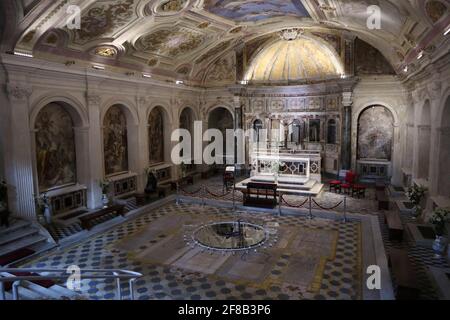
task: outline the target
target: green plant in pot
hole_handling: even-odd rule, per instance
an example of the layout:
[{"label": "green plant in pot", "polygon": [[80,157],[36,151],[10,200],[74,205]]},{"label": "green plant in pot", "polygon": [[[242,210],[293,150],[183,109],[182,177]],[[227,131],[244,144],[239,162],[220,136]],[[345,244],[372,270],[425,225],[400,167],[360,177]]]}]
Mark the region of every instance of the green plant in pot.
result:
[{"label": "green plant in pot", "polygon": [[423,211],[423,209],[421,205],[422,201],[424,198],[427,191],[427,188],[415,184],[407,190],[406,195],[411,203],[413,204],[413,208],[414,212],[413,214],[413,218],[417,218],[421,216]]},{"label": "green plant in pot", "polygon": [[101,188],[102,192],[102,200],[103,208],[107,208],[109,204],[109,199],[108,194],[110,190],[111,183],[110,181],[105,179],[106,180],[103,180],[99,181],[99,187]]},{"label": "green plant in pot", "polygon": [[43,193],[35,197],[36,208],[38,221],[42,224],[51,224],[52,220],[50,209],[50,200],[47,194]]},{"label": "green plant in pot", "polygon": [[433,213],[429,221],[433,225],[436,236],[436,239],[433,244],[433,249],[437,255],[442,255],[445,251],[447,244],[447,240],[443,237],[446,233],[446,224],[449,220],[450,216],[450,209],[438,208]]}]

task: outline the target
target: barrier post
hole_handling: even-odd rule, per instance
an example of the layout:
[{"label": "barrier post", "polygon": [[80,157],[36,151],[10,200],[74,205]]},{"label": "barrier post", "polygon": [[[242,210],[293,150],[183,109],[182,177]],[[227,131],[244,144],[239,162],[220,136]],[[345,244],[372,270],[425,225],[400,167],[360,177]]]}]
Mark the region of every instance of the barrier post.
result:
[{"label": "barrier post", "polygon": [[233,183],[232,197],[233,205],[233,210],[236,210],[235,195],[235,184]]},{"label": "barrier post", "polygon": [[347,209],[347,198],[348,197],[344,196],[344,215],[343,222],[346,223],[347,221],[346,213]]},{"label": "barrier post", "polygon": [[282,206],[283,195],[280,191],[279,196],[278,212],[279,217],[280,216],[282,215],[282,210],[281,206]]},{"label": "barrier post", "polygon": [[312,198],[310,194],[309,199],[309,214],[308,219],[312,220],[315,217],[312,214]]},{"label": "barrier post", "polygon": [[207,190],[206,189],[206,185],[204,185],[200,188],[200,192],[202,192],[201,198],[201,202],[203,207],[205,206],[205,198]]},{"label": "barrier post", "polygon": [[176,205],[179,205],[179,184],[177,180],[176,185]]}]

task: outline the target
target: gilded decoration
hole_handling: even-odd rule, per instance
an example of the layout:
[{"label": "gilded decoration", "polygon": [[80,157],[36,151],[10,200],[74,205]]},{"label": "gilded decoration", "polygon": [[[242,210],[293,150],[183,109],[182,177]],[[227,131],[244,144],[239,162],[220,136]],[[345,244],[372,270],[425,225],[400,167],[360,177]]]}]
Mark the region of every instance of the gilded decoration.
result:
[{"label": "gilded decoration", "polygon": [[443,3],[439,1],[431,1],[427,2],[425,7],[427,15],[432,21],[434,23],[438,22],[445,14],[447,10],[447,6]]},{"label": "gilded decoration", "polygon": [[200,33],[190,29],[182,27],[178,27],[171,29],[165,29],[157,31],[142,37],[138,40],[137,45],[145,51],[154,53],[160,55],[174,58],[186,54],[199,48],[203,43],[205,39],[204,35]]},{"label": "gilded decoration", "polygon": [[134,0],[123,0],[119,1],[113,0],[108,1],[96,1],[81,18],[81,29],[75,31],[76,42],[84,43],[97,38],[106,37],[129,23],[131,18],[135,15],[135,6],[140,1]]},{"label": "gilded decoration", "polygon": [[105,115],[103,136],[104,142],[104,150],[105,172],[106,175],[112,175],[128,171],[128,152],[127,129],[127,123],[125,114],[121,107],[116,105],[111,107]]},{"label": "gilded decoration", "polygon": [[95,54],[100,56],[105,57],[111,58],[116,56],[117,54],[117,50],[111,47],[100,47],[95,49]]},{"label": "gilded decoration", "polygon": [[44,107],[39,113],[37,117],[35,127],[37,169],[39,188],[41,192],[54,188],[70,184],[76,183],[76,165],[75,140],[73,128],[73,122],[69,113],[60,105],[53,103]]},{"label": "gilded decoration", "polygon": [[157,10],[157,12],[170,13],[178,12],[185,8],[188,3],[188,0],[171,0],[167,1],[163,1],[159,6]]},{"label": "gilded decoration", "polygon": [[[245,76],[245,80],[269,82],[274,81],[287,81],[307,79],[319,79],[329,77],[334,77],[341,74],[340,68],[333,60],[333,54],[328,48],[324,47],[315,40],[300,36],[291,40],[279,40],[263,49],[253,60]],[[290,34],[283,33],[284,38]]]}]

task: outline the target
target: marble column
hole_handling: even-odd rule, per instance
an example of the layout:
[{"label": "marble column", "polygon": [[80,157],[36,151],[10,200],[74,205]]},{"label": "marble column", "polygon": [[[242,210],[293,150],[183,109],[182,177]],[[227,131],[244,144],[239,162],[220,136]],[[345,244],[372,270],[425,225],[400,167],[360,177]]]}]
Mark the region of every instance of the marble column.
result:
[{"label": "marble column", "polygon": [[89,118],[90,122],[89,127],[89,169],[90,167],[89,174],[90,178],[87,186],[88,188],[87,200],[88,208],[93,209],[101,206],[102,204],[101,200],[102,192],[98,182],[104,178],[103,147],[102,138],[103,140],[103,132],[101,120],[101,110],[100,112],[101,96],[94,94],[89,94],[87,97],[87,102],[89,113]]},{"label": "marble column", "polygon": [[12,152],[10,156],[13,160],[10,170],[14,172],[12,181],[8,181],[8,184],[12,186],[9,191],[9,203],[14,215],[28,219],[36,220],[36,216],[34,196],[35,192],[34,188],[33,169],[33,159],[29,118],[29,97],[32,91],[30,87],[12,84],[8,84],[7,90],[10,103],[10,119],[11,129],[9,142],[12,146],[8,149]]},{"label": "marble column", "polygon": [[[234,109],[234,129],[236,130],[240,129],[244,129],[243,124],[243,113],[244,111],[239,97],[235,97],[234,104],[235,108]],[[244,152],[242,149],[238,151],[238,146],[240,145],[244,145],[244,151],[245,149],[245,138],[244,136],[242,141],[238,141],[238,139],[235,139],[234,152],[234,162],[239,173],[244,169],[244,164],[240,163],[238,163],[238,153]]]},{"label": "marble column", "polygon": [[346,170],[351,170],[352,154],[351,145],[352,123],[352,103],[353,105],[352,96],[352,92],[343,92],[343,99],[342,103],[343,107],[342,132],[341,157],[341,169]]}]

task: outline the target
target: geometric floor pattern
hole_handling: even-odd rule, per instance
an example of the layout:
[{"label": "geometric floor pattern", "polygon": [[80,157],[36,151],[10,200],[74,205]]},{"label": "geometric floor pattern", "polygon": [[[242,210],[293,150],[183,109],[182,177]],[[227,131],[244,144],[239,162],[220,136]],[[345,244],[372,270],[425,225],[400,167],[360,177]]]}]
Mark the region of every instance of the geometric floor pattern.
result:
[{"label": "geometric floor pattern", "polygon": [[[346,222],[321,219],[310,220],[300,216],[287,216],[277,217],[260,213],[234,212],[230,209],[196,205],[171,203],[126,222],[110,230],[67,249],[55,252],[25,265],[30,267],[51,268],[65,268],[74,264],[82,268],[118,268],[141,272],[145,276],[136,281],[135,292],[137,299],[290,299],[361,299],[361,238],[359,221]],[[237,219],[238,215],[246,221],[261,224],[278,222],[279,241],[272,247],[242,255],[201,252],[199,248],[188,248],[183,241],[184,224],[193,222]],[[92,299],[116,299],[114,281],[95,280],[83,280],[81,294]],[[123,296],[130,294],[124,282]]]}]

